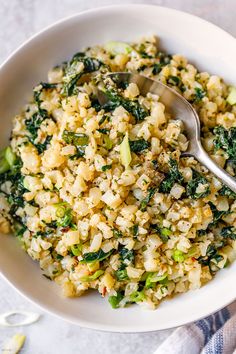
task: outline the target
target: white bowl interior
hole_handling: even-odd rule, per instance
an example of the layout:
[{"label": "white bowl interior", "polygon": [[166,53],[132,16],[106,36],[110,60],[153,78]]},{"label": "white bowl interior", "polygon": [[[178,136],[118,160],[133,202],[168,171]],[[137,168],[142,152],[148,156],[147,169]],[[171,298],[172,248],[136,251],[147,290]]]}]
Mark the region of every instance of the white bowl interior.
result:
[{"label": "white bowl interior", "polygon": [[[104,8],[83,13],[61,22],[41,33],[28,42],[12,55],[0,69],[0,93],[1,145],[6,144],[11,128],[11,119],[19,110],[31,93],[33,88],[37,83],[46,79],[47,71],[53,66],[69,58],[75,53],[87,46],[105,42],[112,39],[127,41],[132,41],[144,35],[155,34],[161,37],[161,46],[170,53],[180,53],[185,55],[189,60],[202,70],[222,76],[227,82],[236,83],[236,73],[235,66],[236,50],[235,39],[215,26],[190,15],[166,8],[142,5],[129,5]],[[137,332],[157,330],[178,326],[205,316],[228,304],[236,297],[235,275],[236,269],[236,263],[220,272],[213,281],[199,290],[189,292],[162,303],[156,311],[146,311],[134,306],[124,309],[112,310],[109,304],[96,293],[90,293],[80,298],[70,299],[65,299],[61,297],[59,288],[54,284],[43,277],[39,267],[19,246],[18,241],[12,236],[1,235],[0,268],[5,278],[23,294],[33,301],[55,314],[82,326],[98,329],[125,332]]]}]

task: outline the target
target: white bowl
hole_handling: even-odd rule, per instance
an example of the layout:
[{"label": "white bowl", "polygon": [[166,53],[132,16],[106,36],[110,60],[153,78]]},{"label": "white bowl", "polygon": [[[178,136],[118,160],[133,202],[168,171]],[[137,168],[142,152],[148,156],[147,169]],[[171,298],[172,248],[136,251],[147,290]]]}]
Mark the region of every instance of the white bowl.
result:
[{"label": "white bowl", "polygon": [[[161,37],[161,44],[169,53],[181,53],[202,70],[221,75],[227,82],[236,83],[235,59],[236,55],[236,43],[235,39],[222,30],[209,23],[191,15],[174,10],[155,6],[137,5],[127,5],[100,8],[82,13],[57,23],[35,36],[18,49],[0,68],[0,91],[1,143],[6,145],[11,127],[11,118],[18,112],[35,85],[39,82],[45,80],[49,68],[69,58],[76,52],[87,46],[105,42],[112,39],[127,41],[131,41],[147,34],[155,34]],[[3,276],[23,295],[52,313],[81,326],[102,330],[122,332],[140,332],[158,330],[179,326],[206,316],[211,313],[225,306],[236,298],[235,276],[236,272],[236,262],[228,268],[220,271],[213,281],[197,291],[192,291],[163,302],[157,310],[153,311],[142,310],[139,306],[134,306],[124,309],[113,310],[106,300],[102,299],[97,292],[86,294],[80,298],[66,299],[61,297],[59,288],[54,283],[49,281],[42,276],[38,263],[32,261],[28,255],[20,248],[17,240],[12,236],[1,235],[0,268]]]}]

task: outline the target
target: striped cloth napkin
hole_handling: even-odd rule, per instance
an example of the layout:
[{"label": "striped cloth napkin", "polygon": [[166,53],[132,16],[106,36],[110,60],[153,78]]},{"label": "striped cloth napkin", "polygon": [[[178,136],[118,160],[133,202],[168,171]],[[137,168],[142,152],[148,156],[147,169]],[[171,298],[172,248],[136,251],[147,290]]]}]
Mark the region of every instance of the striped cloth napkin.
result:
[{"label": "striped cloth napkin", "polygon": [[176,329],[158,348],[153,354],[236,354],[236,301],[229,306],[206,318],[199,321]]}]

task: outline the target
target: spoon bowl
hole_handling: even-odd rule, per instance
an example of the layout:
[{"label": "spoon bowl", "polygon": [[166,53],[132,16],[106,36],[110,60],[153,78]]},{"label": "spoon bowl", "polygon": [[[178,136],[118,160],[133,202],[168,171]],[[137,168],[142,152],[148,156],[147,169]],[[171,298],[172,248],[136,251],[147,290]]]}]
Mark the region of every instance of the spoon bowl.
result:
[{"label": "spoon bowl", "polygon": [[[200,132],[200,120],[196,111],[186,99],[173,89],[162,83],[156,80],[151,79],[136,73],[132,73],[119,72],[107,75],[117,83],[126,83],[124,84],[135,83],[138,87],[141,95],[146,96],[148,92],[159,96],[159,101],[164,104],[166,111],[175,119],[181,120],[184,124],[186,134],[189,141],[188,147],[186,151],[182,153],[182,156],[192,156],[198,160],[202,164],[228,187],[234,192],[236,193],[236,180],[228,173],[214,162],[203,148],[201,143]],[[102,105],[109,101],[109,99],[103,91],[98,91],[98,100]]]}]

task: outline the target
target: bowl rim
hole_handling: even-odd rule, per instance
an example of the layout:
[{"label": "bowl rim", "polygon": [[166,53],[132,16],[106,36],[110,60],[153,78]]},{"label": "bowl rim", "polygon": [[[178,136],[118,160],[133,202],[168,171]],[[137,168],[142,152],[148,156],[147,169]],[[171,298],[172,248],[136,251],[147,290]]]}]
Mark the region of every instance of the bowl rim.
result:
[{"label": "bowl rim", "polygon": [[[31,36],[15,49],[0,65],[0,71],[2,71],[7,64],[19,53],[23,50],[36,39],[45,34],[52,29],[60,26],[67,22],[84,17],[84,16],[104,12],[111,10],[131,9],[135,10],[135,8],[151,8],[164,10],[177,16],[185,16],[193,20],[208,26],[217,32],[226,35],[230,41],[231,40],[234,46],[236,42],[234,36],[225,30],[210,22],[195,15],[183,11],[168,7],[151,4],[146,4],[129,3],[125,4],[106,5],[93,8],[78,12],[60,19],[45,27]],[[93,323],[89,321],[78,319],[74,319],[62,312],[55,309],[51,309],[50,306],[38,300],[33,296],[32,296],[25,290],[18,287],[0,269],[0,274],[7,283],[26,299],[48,313],[53,315],[70,323],[89,329],[107,332],[120,333],[144,333],[157,332],[155,331],[174,328],[191,323],[197,320],[200,320],[220,310],[235,300],[236,294],[231,296],[230,300],[215,309],[214,311],[205,312],[203,316],[190,315],[188,320],[181,321],[177,320],[169,325],[159,329],[151,328],[142,330],[141,328],[136,329],[126,328],[122,331],[114,325],[111,329],[110,325],[104,324]]]},{"label": "bowl rim", "polygon": [[[13,289],[26,300],[48,314],[53,316],[61,320],[61,319],[70,324],[76,325],[76,326],[84,328],[101,332],[112,333],[118,333],[122,334],[125,333],[129,334],[144,333],[152,333],[164,330],[176,329],[181,326],[189,325],[195,322],[195,321],[199,321],[204,319],[210,316],[226,307],[232,303],[235,299],[236,295],[229,301],[222,306],[217,308],[217,310],[207,312],[206,314],[196,318],[193,316],[184,322],[178,323],[178,321],[173,325],[171,324],[160,329],[156,329],[152,328],[144,330],[140,328],[136,329],[132,329],[126,328],[122,331],[114,326],[111,329],[110,325],[98,324],[94,325],[92,322],[79,319],[74,320],[70,316],[66,315],[60,311],[52,310],[48,305],[43,303],[39,301],[33,296],[28,295],[25,291],[21,290],[12,282],[0,271],[0,277]],[[152,310],[157,312],[158,309]],[[181,296],[181,294],[178,295]]]},{"label": "bowl rim", "polygon": [[59,19],[48,25],[43,28],[32,35],[21,44],[6,57],[0,65],[0,70],[2,70],[5,65],[17,54],[22,50],[29,44],[34,40],[53,28],[59,26],[64,23],[73,19],[82,17],[88,14],[96,13],[112,9],[133,8],[157,8],[164,9],[170,12],[175,13],[180,16],[181,15],[190,17],[194,20],[201,22],[210,26],[219,32],[223,33],[233,40],[235,45],[235,37],[230,33],[224,29],[221,28],[215,24],[196,15],[180,10],[165,6],[161,6],[153,4],[129,3],[125,4],[104,5],[80,11],[72,15],[69,15]]}]

